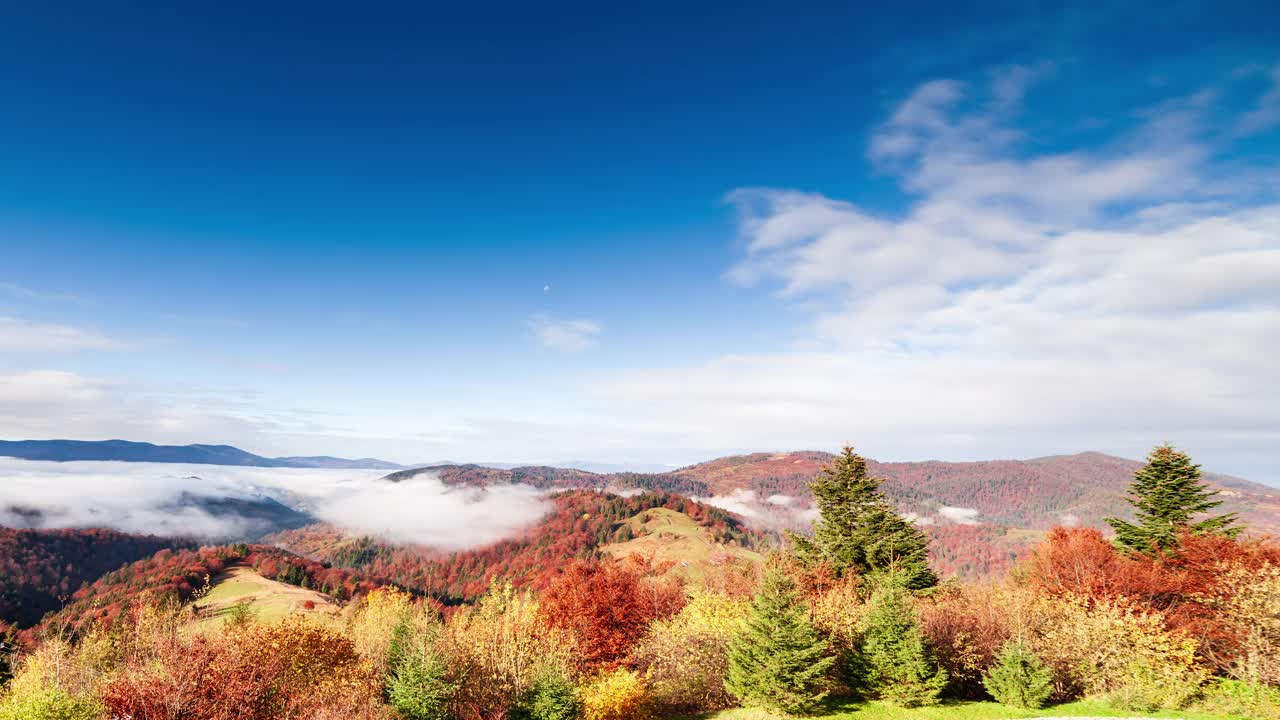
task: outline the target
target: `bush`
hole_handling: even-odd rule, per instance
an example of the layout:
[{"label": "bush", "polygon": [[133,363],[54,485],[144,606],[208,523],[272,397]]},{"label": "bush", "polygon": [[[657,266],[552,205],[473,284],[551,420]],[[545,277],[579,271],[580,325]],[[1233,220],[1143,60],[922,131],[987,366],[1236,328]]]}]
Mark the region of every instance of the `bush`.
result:
[{"label": "bush", "polygon": [[619,669],[603,674],[585,688],[583,694],[583,716],[585,720],[646,720],[654,717],[652,705],[644,679],[634,671]]},{"label": "bush", "polygon": [[632,662],[648,677],[655,701],[666,714],[684,714],[722,709],[731,705],[732,700],[725,687],[729,643],[741,629],[749,607],[748,603],[720,594],[698,592],[693,595],[683,610],[670,620],[659,620],[652,625],[647,635],[633,651]]},{"label": "bush", "polygon": [[103,716],[104,708],[92,698],[76,698],[59,689],[53,688],[46,688],[35,693],[23,695],[14,694],[6,698],[0,705],[0,720],[95,720]]},{"label": "bush", "polygon": [[1005,644],[997,658],[994,666],[984,675],[983,685],[996,701],[1008,706],[1026,709],[1038,709],[1044,706],[1054,689],[1052,670],[1045,666],[1026,644],[1019,642],[1010,642]]},{"label": "bush", "polygon": [[1119,703],[1137,709],[1182,707],[1195,696],[1208,674],[1197,662],[1195,640],[1176,633],[1166,632],[1161,614],[1143,610],[1123,601],[1102,601],[1090,603],[1083,599],[1069,597],[1041,599],[1031,642],[1039,657],[1054,669],[1056,683],[1055,696],[1062,700],[1077,696],[1109,696]]},{"label": "bush", "polygon": [[549,667],[562,668],[566,674],[573,665],[575,653],[570,637],[554,628],[549,628],[541,621],[536,601],[507,584],[495,585],[475,606],[458,609],[445,628],[442,646],[450,667],[460,683],[450,705],[451,713],[460,720],[486,720],[504,715],[518,699],[524,697],[538,676]]},{"label": "bush", "polygon": [[583,704],[576,687],[571,678],[561,668],[549,667],[539,672],[535,677],[532,686],[522,695],[508,714],[509,720],[575,720],[583,714]]},{"label": "bush", "polygon": [[1202,700],[1197,704],[1199,708],[1215,714],[1232,715],[1263,720],[1272,720],[1280,716],[1280,688],[1224,678],[1220,678],[1205,688]]},{"label": "bush", "polygon": [[940,666],[947,671],[949,682],[946,695],[973,700],[985,698],[988,693],[984,685],[984,673],[994,665],[997,657],[1018,624],[1018,608],[1025,594],[1010,589],[963,586],[947,586],[925,602],[921,609],[921,629]]},{"label": "bush", "polygon": [[947,672],[940,668],[926,644],[915,613],[910,593],[898,583],[887,581],[873,593],[865,618],[860,657],[863,668],[863,686],[866,691],[901,707],[914,707],[937,704],[940,693],[947,683]]}]

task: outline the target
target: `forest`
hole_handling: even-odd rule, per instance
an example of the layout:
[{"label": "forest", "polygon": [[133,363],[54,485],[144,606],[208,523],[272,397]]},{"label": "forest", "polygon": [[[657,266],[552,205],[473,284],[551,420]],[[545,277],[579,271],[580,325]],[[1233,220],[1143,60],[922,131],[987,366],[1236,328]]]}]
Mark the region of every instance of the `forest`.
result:
[{"label": "forest", "polygon": [[[0,720],[231,720],[373,718],[388,720],[612,720],[698,717],[723,718],[845,717],[849,707],[890,714],[954,709],[958,717],[1025,717],[1035,713],[1077,714],[1070,703],[1085,702],[1099,714],[1262,719],[1280,718],[1280,546],[1226,511],[1189,456],[1168,445],[1154,449],[1128,488],[1132,514],[1106,520],[1110,534],[1086,527],[1055,527],[1026,555],[966,558],[963,547],[988,531],[980,526],[951,527],[943,553],[933,537],[901,515],[864,459],[848,449],[832,459],[810,486],[820,515],[810,532],[778,534],[748,528],[737,516],[677,495],[651,492],[625,498],[581,489],[557,494],[551,516],[534,532],[477,550],[445,553],[341,536],[322,527],[285,531],[266,544],[195,547],[96,531],[7,531],[1,614],[6,626]],[[295,614],[270,623],[241,606],[213,631],[193,629],[210,588],[228,567],[249,568],[266,579],[320,591],[342,604],[342,614],[327,619]],[[680,575],[644,556],[613,557],[601,549],[632,538],[628,519],[658,507],[685,515],[710,542],[765,554],[758,564],[719,558],[698,575]],[[955,567],[969,563],[1008,568],[988,581],[956,580]],[[93,542],[101,546],[100,565],[122,565],[112,570],[76,565]]]}]

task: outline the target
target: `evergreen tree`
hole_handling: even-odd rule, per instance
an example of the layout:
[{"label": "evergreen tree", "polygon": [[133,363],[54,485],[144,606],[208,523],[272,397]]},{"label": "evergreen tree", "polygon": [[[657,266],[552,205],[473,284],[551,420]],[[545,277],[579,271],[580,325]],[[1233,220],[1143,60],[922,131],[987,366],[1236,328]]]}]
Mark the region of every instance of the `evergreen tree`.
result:
[{"label": "evergreen tree", "polygon": [[787,714],[805,714],[815,711],[827,693],[821,688],[834,661],[828,654],[828,646],[812,625],[793,581],[777,567],[770,567],[766,572],[761,588],[754,598],[751,613],[744,630],[730,643],[728,672],[725,682],[726,689],[746,707],[760,707]]},{"label": "evergreen tree", "polygon": [[1043,664],[1025,643],[1010,641],[1003,646],[994,664],[983,676],[983,685],[996,701],[1004,705],[1025,709],[1040,709],[1052,694],[1054,679],[1052,670]]},{"label": "evergreen tree", "polygon": [[902,583],[902,579],[890,576],[881,583],[872,595],[864,621],[859,662],[863,673],[862,686],[868,693],[903,707],[913,707],[936,704],[948,678],[946,671],[939,666],[926,644],[908,590]]},{"label": "evergreen tree", "polygon": [[415,642],[413,647],[403,646],[399,652],[396,664],[391,668],[386,683],[386,693],[390,704],[408,720],[449,720],[448,704],[451,697],[458,689],[458,684],[452,680],[445,661],[430,642]]},{"label": "evergreen tree", "polygon": [[900,577],[909,589],[920,590],[937,584],[937,578],[928,565],[928,539],[924,532],[901,516],[879,489],[882,480],[868,476],[866,461],[847,446],[842,452],[810,485],[820,512],[812,539],[790,534],[800,560],[810,563],[826,561],[837,573],[855,572],[871,577],[888,573]]},{"label": "evergreen tree", "polygon": [[1177,547],[1179,535],[1183,533],[1204,534],[1219,534],[1233,537],[1241,531],[1234,513],[1207,517],[1193,522],[1197,516],[1202,516],[1223,503],[1215,498],[1217,493],[1200,480],[1200,466],[1192,463],[1190,457],[1168,444],[1156,448],[1148,455],[1147,464],[1136,473],[1129,492],[1129,502],[1134,507],[1137,523],[1131,523],[1118,518],[1105,519],[1116,532],[1115,543],[1123,549],[1136,554],[1153,554],[1171,551]]}]

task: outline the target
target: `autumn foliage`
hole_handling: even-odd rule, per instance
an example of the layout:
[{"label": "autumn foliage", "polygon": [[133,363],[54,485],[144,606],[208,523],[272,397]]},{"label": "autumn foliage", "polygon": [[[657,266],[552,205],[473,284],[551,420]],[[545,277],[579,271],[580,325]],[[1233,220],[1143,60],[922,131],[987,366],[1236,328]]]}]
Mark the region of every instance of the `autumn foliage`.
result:
[{"label": "autumn foliage", "polygon": [[614,668],[621,662],[653,621],[671,617],[684,605],[685,596],[679,587],[642,577],[644,566],[635,562],[579,562],[568,566],[543,594],[540,613],[549,625],[568,631],[577,639],[581,666],[588,669]]}]

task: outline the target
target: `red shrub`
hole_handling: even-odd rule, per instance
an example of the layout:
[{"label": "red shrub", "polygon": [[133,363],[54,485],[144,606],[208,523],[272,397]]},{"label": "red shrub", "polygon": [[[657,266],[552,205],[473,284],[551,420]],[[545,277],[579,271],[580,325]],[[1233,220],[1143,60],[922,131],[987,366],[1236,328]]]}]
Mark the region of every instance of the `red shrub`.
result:
[{"label": "red shrub", "polygon": [[653,620],[672,616],[682,608],[686,597],[678,587],[643,577],[643,566],[636,563],[600,563],[579,561],[568,566],[543,594],[540,612],[549,624],[572,632],[580,643],[583,665],[591,669],[616,667],[634,644],[642,637]]}]

